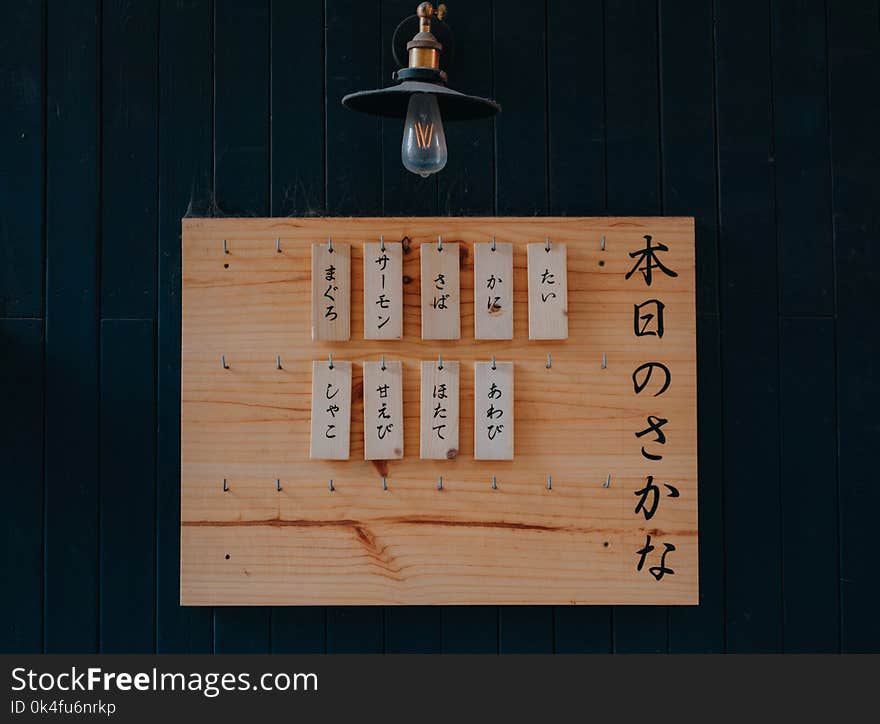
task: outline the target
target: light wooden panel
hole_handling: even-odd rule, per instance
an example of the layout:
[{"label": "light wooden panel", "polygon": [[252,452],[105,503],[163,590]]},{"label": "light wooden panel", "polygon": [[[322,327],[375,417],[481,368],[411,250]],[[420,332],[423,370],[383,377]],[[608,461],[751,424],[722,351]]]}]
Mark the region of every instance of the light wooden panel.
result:
[{"label": "light wooden panel", "polygon": [[[697,603],[696,383],[693,220],[688,218],[478,218],[187,219],[183,223],[182,463],[181,602],[188,605],[443,604],[691,604]],[[310,340],[310,245],[329,236],[351,246],[353,270],[362,270],[363,243],[380,237],[404,243],[404,325],[402,341],[363,340],[363,275],[353,274],[350,342]],[[353,363],[351,455],[346,461],[309,460],[311,364],[329,355]],[[474,460],[474,363],[494,356],[515,364],[515,460]],[[363,383],[360,362],[381,359],[402,360],[405,454],[401,460],[363,460]],[[440,355],[461,365],[459,453],[448,460],[419,459],[419,364]],[[567,246],[568,339],[529,341],[525,245],[548,237]],[[472,244],[492,240],[514,244],[514,339],[474,340]],[[438,233],[460,253],[461,340],[421,341],[419,244],[436,244]],[[645,248],[645,234],[669,247],[659,257],[676,278],[654,269],[650,288],[639,271],[624,278],[638,260],[629,253]],[[655,298],[664,303],[664,335],[635,336],[634,306]],[[633,373],[644,363],[657,361],[672,371],[669,389],[655,397],[664,377],[657,367],[645,391],[635,395]],[[651,520],[636,509],[649,474],[661,492]],[[665,419],[665,446],[652,433],[639,437],[651,415]],[[665,562],[674,571],[657,580],[652,574],[667,543],[674,545]],[[640,572],[637,566],[648,535],[653,547]],[[662,451],[663,460],[649,460],[641,454],[643,444],[651,455]],[[664,483],[674,486],[680,495],[671,498]]]}]

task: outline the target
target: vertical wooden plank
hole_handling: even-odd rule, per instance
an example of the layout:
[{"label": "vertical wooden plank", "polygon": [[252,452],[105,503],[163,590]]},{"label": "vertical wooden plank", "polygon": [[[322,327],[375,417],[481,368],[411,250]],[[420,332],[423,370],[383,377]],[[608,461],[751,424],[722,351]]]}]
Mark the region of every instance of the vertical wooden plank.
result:
[{"label": "vertical wooden plank", "polygon": [[[661,212],[659,103],[658,80],[658,46],[656,6],[651,6],[647,13],[645,5],[637,0],[607,0],[605,7],[605,46],[607,138],[607,209],[609,213],[649,215]],[[663,607],[626,606],[614,608],[614,650],[621,653],[644,652],[666,652],[668,644],[667,608]]]},{"label": "vertical wooden plank", "polygon": [[772,72],[776,211],[780,271],[780,311],[786,315],[832,315],[834,306],[830,155],[828,140],[828,85],[825,10],[824,0],[798,0],[786,3],[772,2]]},{"label": "vertical wooden plank", "polygon": [[840,510],[841,649],[845,652],[875,652],[880,649],[880,629],[877,625],[877,602],[880,592],[873,549],[876,536],[876,512],[880,506],[880,489],[877,485],[874,460],[877,443],[876,412],[880,394],[880,384],[876,372],[880,347],[876,333],[876,317],[871,298],[880,285],[877,240],[880,236],[880,218],[877,213],[876,169],[880,167],[880,143],[876,132],[880,125],[880,97],[865,90],[880,86],[880,49],[877,32],[880,10],[875,2],[863,0],[852,3],[827,3],[828,23],[830,95],[837,320],[838,466]]},{"label": "vertical wooden plank", "polygon": [[573,3],[562,0],[547,0],[547,71],[549,170],[549,212],[554,215],[602,214],[605,206],[605,80],[604,17],[602,0]]},{"label": "vertical wooden plank", "polygon": [[101,330],[101,389],[100,393],[101,449],[100,561],[101,571],[100,615],[100,652],[105,653],[153,653],[155,649],[156,568],[155,541],[155,429],[154,325],[152,320],[103,320]]},{"label": "vertical wooden plank", "polygon": [[270,7],[271,46],[271,216],[299,216],[322,215],[324,207],[324,79],[321,70],[324,63],[323,3],[304,3],[273,2]]},{"label": "vertical wooden plank", "polygon": [[482,340],[500,339],[509,340],[513,338],[513,247],[511,243],[494,241],[490,243],[477,243],[473,244],[474,264],[474,338]]},{"label": "vertical wooden plank", "polygon": [[835,369],[834,356],[834,278],[828,115],[828,82],[825,5],[821,0],[801,0],[793,3],[773,3],[771,23],[776,220],[779,249],[779,304],[782,315],[828,315],[828,319],[782,319],[780,342],[780,428],[782,499],[782,569],[784,573],[783,622],[785,652],[838,652],[840,645],[839,570]]},{"label": "vertical wooden plank", "polygon": [[[378,87],[388,80],[381,77],[384,48],[376,46],[381,37],[381,6],[378,2],[364,3],[353,0],[327,0],[324,5],[325,162],[326,166],[325,212],[329,214],[369,216],[382,213],[382,168],[381,125],[378,119],[352,112],[342,107],[341,99],[346,93]],[[384,609],[361,607],[348,608],[332,607],[326,611],[326,646],[328,652],[375,652],[384,650]]]},{"label": "vertical wooden plank", "polygon": [[700,533],[700,606],[670,608],[669,647],[671,652],[710,653],[724,650],[724,572],[723,557],[722,460],[720,337],[718,313],[718,251],[715,148],[713,12],[711,4],[693,0],[683,3],[660,3],[660,82],[663,212],[672,215],[693,215],[695,220],[698,332],[698,445]]},{"label": "vertical wooden plank", "polygon": [[[779,474],[778,387],[778,292],[773,193],[769,10],[764,0],[720,0],[716,6],[716,44],[719,184],[720,202],[720,244],[725,465],[725,522],[727,647],[729,651],[769,652],[781,650],[782,597]],[[761,505],[756,504],[753,487],[744,481],[761,479]]]},{"label": "vertical wooden plank", "polygon": [[[401,163],[401,149],[403,122],[396,119],[381,119],[382,171],[382,206],[384,215],[435,215],[438,211],[438,185],[449,170],[449,166],[439,173],[428,178],[422,178],[406,170]],[[397,653],[429,653],[439,651],[440,617],[437,607],[404,607],[392,606],[384,609],[385,651]],[[410,0],[381,0],[381,56],[382,60],[381,85],[387,85],[397,65],[393,58],[391,46],[394,29],[405,18],[414,14],[415,6]],[[466,124],[445,123],[447,142],[451,141],[449,133],[454,126]],[[457,152],[452,144],[449,148],[450,160],[454,159]]]},{"label": "vertical wooden plank", "polygon": [[311,320],[312,340],[339,341],[348,341],[350,337],[351,305],[351,249],[349,244],[340,242],[335,244],[329,241],[325,243],[313,243],[311,249]]},{"label": "vertical wooden plank", "polygon": [[496,118],[496,207],[498,215],[520,215],[547,214],[546,91],[546,26],[545,7],[543,3],[525,3],[514,12],[504,6],[496,6],[494,14],[493,58],[495,92],[505,111]]},{"label": "vertical wooden plank", "polygon": [[403,282],[402,278],[403,250],[401,242],[366,242],[363,246],[363,297],[364,339],[399,340],[403,335]]},{"label": "vertical wooden plank", "polygon": [[[243,4],[228,0],[215,0],[214,17],[214,129],[215,201],[224,213],[246,215],[266,215],[270,206],[269,183],[270,174],[269,151],[270,136],[269,125],[269,2],[264,0]],[[267,653],[270,648],[270,608],[216,608],[214,616],[214,650],[218,653]]]},{"label": "vertical wooden plank", "polygon": [[838,517],[835,417],[834,321],[830,319],[798,319],[782,319],[780,345],[780,406],[783,560],[785,580],[784,615],[784,651],[804,653],[838,652],[840,639]]},{"label": "vertical wooden plank", "polygon": [[311,416],[310,437],[310,460],[348,460],[350,453],[350,439],[352,384],[352,363],[348,361],[333,361],[332,366],[328,360],[315,360],[312,364]]},{"label": "vertical wooden plank", "polygon": [[216,202],[223,213],[230,215],[267,215],[269,210],[269,181],[270,175],[269,152],[270,135],[269,128],[269,0],[240,3],[233,0],[215,0],[214,56],[215,72],[214,153]]},{"label": "vertical wooden plank", "polygon": [[180,607],[179,600],[180,474],[180,378],[181,218],[189,212],[204,213],[211,195],[212,143],[212,6],[210,0],[164,0],[160,8],[159,57],[160,65],[159,180],[157,412],[157,573],[156,648],[159,653],[205,653],[213,650],[211,608]]},{"label": "vertical wooden plank", "polygon": [[0,650],[9,653],[41,653],[43,637],[43,405],[43,324],[41,320],[0,320],[0,347],[5,351],[0,357],[0,407],[5,412],[0,418],[0,457],[4,462],[4,504],[0,509],[0,527],[3,531],[2,546],[4,554],[0,559],[0,579],[14,584],[14,593],[0,597]]},{"label": "vertical wooden plank", "polygon": [[460,280],[460,267],[459,244],[455,242],[441,245],[439,241],[420,244],[421,336],[423,340],[459,340],[461,335]]},{"label": "vertical wooden plank", "polygon": [[0,261],[0,317],[30,317],[43,316],[43,248],[42,237],[44,204],[43,149],[44,136],[43,33],[44,24],[43,3],[38,0],[27,0],[8,7],[4,17],[4,31],[0,46],[0,96],[4,100],[4,110],[0,117]]},{"label": "vertical wooden plank", "polygon": [[[529,3],[514,13],[496,3],[493,7],[493,47],[494,91],[504,110],[496,119],[495,180],[495,208],[498,215],[523,215],[546,214],[548,210],[547,102],[547,58],[548,48],[545,3]],[[534,651],[551,651],[553,647],[553,607],[504,607],[499,610],[499,652]]]},{"label": "vertical wooden plank", "polygon": [[[605,73],[604,4],[602,0],[591,0],[585,3],[572,3],[561,0],[549,0],[547,42],[549,179],[549,212],[562,215],[600,215],[606,212]],[[611,650],[611,611],[610,607],[558,606],[554,609],[555,651],[568,653],[583,652],[605,653]]]},{"label": "vertical wooden plank", "polygon": [[[431,460],[451,460],[457,457],[459,449],[460,393],[460,366],[458,361],[442,360],[442,368],[439,361],[421,361],[420,394],[420,458]],[[438,468],[438,475],[442,475],[442,468]]]},{"label": "vertical wooden plank", "polygon": [[[272,2],[270,6],[271,51],[271,216],[322,215],[325,207],[325,194],[324,61],[324,3],[306,3]],[[322,653],[325,649],[326,616],[324,607],[275,607],[271,615],[271,648],[274,653]]]},{"label": "vertical wooden plank", "polygon": [[[439,213],[453,215],[480,215],[491,216],[494,212],[495,173],[494,166],[495,118],[464,123],[449,123],[445,127],[449,156],[447,165],[438,176]],[[494,42],[487,42],[493,35],[493,0],[470,0],[460,19],[453,8],[447,19],[456,36],[457,50],[448,69],[451,87],[483,97],[494,97],[493,58]],[[442,650],[446,652],[495,653],[497,649],[498,607],[445,607],[441,609]]]},{"label": "vertical wooden plank", "polygon": [[[439,213],[446,215],[492,215],[494,208],[494,118],[460,123],[444,124],[449,155],[446,167],[438,176]],[[454,32],[456,49],[448,67],[449,85],[459,91],[483,97],[492,97],[494,93],[493,85],[492,0],[469,0],[466,7],[452,7],[447,16],[447,22]],[[480,626],[479,630],[474,630],[474,637],[482,638],[484,627]],[[443,634],[451,633],[447,626]]]},{"label": "vertical wooden plank", "polygon": [[97,649],[98,593],[98,409],[97,276],[98,232],[98,159],[97,72],[99,17],[95,3],[52,3],[47,10],[47,107],[53,110],[47,114],[46,287],[46,381],[45,474],[46,478],[45,541],[44,645],[47,652],[92,652]]},{"label": "vertical wooden plank", "polygon": [[102,179],[101,310],[104,318],[151,318],[155,316],[156,300],[157,213],[158,199],[157,155],[158,127],[158,5],[150,0],[108,0],[102,4],[102,155]]},{"label": "vertical wooden plank", "polygon": [[364,460],[380,460],[401,459],[404,454],[404,431],[402,362],[387,360],[383,362],[363,362],[364,452]]},{"label": "vertical wooden plank", "polygon": [[378,87],[381,83],[380,72],[381,51],[377,46],[379,36],[379,5],[346,0],[327,0],[325,8],[325,76],[326,82],[325,115],[326,198],[327,212],[331,215],[375,216],[382,212],[382,198],[380,136],[379,119],[347,110],[341,104],[342,97],[350,92]]}]

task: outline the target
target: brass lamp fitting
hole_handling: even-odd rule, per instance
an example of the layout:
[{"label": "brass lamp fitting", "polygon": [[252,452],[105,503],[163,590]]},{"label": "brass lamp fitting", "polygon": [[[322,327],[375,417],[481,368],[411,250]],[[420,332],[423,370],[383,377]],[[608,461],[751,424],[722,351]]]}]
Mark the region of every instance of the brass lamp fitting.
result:
[{"label": "brass lamp fitting", "polygon": [[[420,30],[407,45],[409,68],[422,68],[439,69],[439,56],[442,46],[431,32],[431,18],[435,15],[433,5],[428,2],[422,2],[417,8],[417,15],[419,19]],[[441,15],[445,17],[446,9],[445,5],[441,4],[438,9],[437,16],[442,19]]]}]

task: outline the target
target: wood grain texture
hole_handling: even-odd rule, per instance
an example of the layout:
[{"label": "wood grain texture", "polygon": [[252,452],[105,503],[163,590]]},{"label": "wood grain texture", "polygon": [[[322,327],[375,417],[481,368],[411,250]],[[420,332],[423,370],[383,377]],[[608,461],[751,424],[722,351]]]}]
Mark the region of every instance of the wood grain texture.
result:
[{"label": "wood grain texture", "polygon": [[[693,221],[686,218],[239,219],[183,221],[182,514],[181,599],[185,605],[264,604],[426,604],[695,603],[697,592],[696,410]],[[310,243],[329,234],[343,242],[376,237],[411,241],[404,267],[404,341],[391,343],[403,369],[406,456],[400,461],[363,461],[363,384],[358,364],[353,382],[351,460],[308,461],[311,362],[340,354],[338,343],[311,342],[308,317]],[[438,356],[461,363],[460,425],[473,430],[473,363],[495,357],[516,362],[516,461],[475,461],[472,435],[462,435],[456,459],[433,463],[417,457],[420,363]],[[547,234],[568,244],[570,331],[568,340],[529,342],[527,321],[526,243]],[[419,245],[436,245],[437,230],[460,245],[463,340],[420,341]],[[514,340],[473,340],[472,242],[488,242],[495,233],[514,244]],[[666,303],[664,337],[651,337],[650,352],[633,342],[633,306],[645,292],[640,273],[626,281],[631,251],[643,247],[646,233],[670,247],[663,259],[679,276],[656,275],[650,293]],[[637,432],[644,428],[646,403],[676,424],[653,474],[677,486],[681,496],[664,500],[650,522],[634,515],[635,491],[646,484]],[[655,355],[672,369],[673,381],[661,397],[634,396],[632,373]],[[668,562],[676,572],[660,581],[635,567],[647,534],[662,551],[662,541],[675,541]],[[343,347],[347,361],[376,360],[389,349],[380,341],[354,339]],[[222,349],[236,363],[231,371],[216,364]],[[235,243],[235,258],[222,256],[221,238]],[[353,276],[353,299],[362,299],[362,278]],[[363,308],[353,306],[352,325],[361,329]],[[360,269],[362,249],[354,244],[352,263]],[[237,482],[227,494],[221,493],[224,476]],[[282,377],[273,366],[276,353],[285,361]],[[281,494],[272,486],[276,476],[283,480]],[[381,476],[388,476],[389,490],[381,491]],[[278,255],[273,240],[286,239]]]}]

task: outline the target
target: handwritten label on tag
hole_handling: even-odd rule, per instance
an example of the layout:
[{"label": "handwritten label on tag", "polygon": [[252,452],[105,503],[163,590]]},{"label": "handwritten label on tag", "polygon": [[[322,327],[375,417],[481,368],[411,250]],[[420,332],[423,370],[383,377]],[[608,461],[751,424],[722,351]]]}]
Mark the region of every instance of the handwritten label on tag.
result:
[{"label": "handwritten label on tag", "polygon": [[402,363],[386,361],[383,367],[381,362],[363,362],[364,398],[364,460],[379,460],[402,459],[404,450],[403,444]]},{"label": "handwritten label on tag", "polygon": [[528,284],[529,340],[567,339],[568,335],[567,254],[566,244],[554,242],[548,248],[546,244],[530,243],[527,248]]},{"label": "handwritten label on tag", "polygon": [[514,372],[512,362],[496,362],[494,370],[491,362],[475,362],[474,413],[474,458],[480,460],[512,460],[514,456]]},{"label": "handwritten label on tag", "polygon": [[312,333],[312,340],[335,341],[346,341],[350,339],[351,267],[350,247],[348,243],[334,242],[331,251],[328,243],[312,243],[311,295]]},{"label": "handwritten label on tag", "polygon": [[494,245],[489,243],[474,243],[474,331],[475,339],[504,339],[508,340],[513,338],[513,248],[511,243],[498,243]]},{"label": "handwritten label on tag", "polygon": [[421,306],[422,340],[451,340],[460,338],[460,294],[459,243],[444,243],[440,249],[437,243],[426,243],[420,245],[421,285]]},{"label": "handwritten label on tag", "polygon": [[351,362],[334,360],[332,370],[327,359],[312,362],[311,420],[310,459],[339,460],[348,460],[350,453],[350,432],[352,375]]},{"label": "handwritten label on tag", "polygon": [[402,247],[400,243],[387,242],[383,251],[380,243],[364,243],[364,339],[401,340],[403,330]]},{"label": "handwritten label on tag", "polygon": [[420,448],[420,458],[425,459],[453,459],[457,457],[459,449],[459,362],[443,360],[441,370],[437,361],[421,362]]}]

